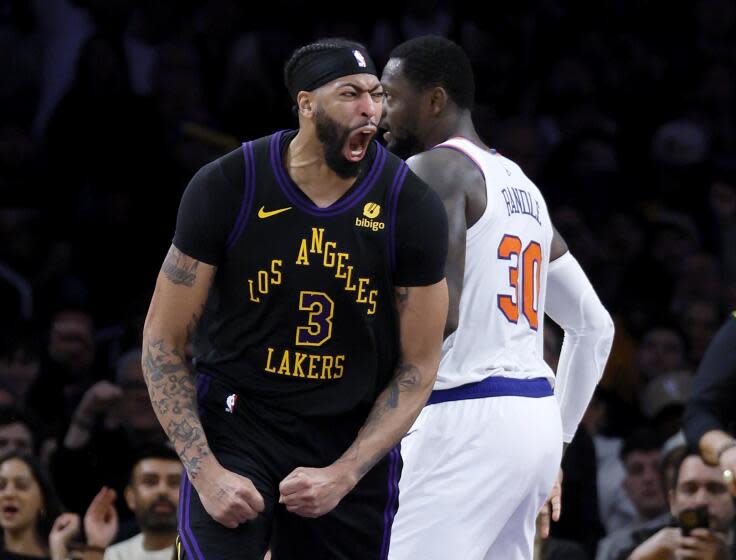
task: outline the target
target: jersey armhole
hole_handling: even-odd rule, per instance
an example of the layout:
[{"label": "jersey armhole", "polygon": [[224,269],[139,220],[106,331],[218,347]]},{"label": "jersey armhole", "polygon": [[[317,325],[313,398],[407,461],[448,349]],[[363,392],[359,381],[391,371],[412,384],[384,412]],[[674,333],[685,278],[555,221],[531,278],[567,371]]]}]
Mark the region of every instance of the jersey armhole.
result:
[{"label": "jersey armhole", "polygon": [[[466,142],[471,142],[463,137],[454,137],[443,143],[432,148],[432,150],[443,148],[453,150],[461,154],[477,168],[481,175],[484,181],[486,204],[482,213],[475,223],[466,229],[466,243],[474,238],[483,229],[490,219],[491,207],[491,198],[489,190],[488,180],[481,164],[469,151],[454,143],[453,140],[462,140]],[[492,149],[489,155],[499,155],[497,151]]]},{"label": "jersey armhole", "polygon": [[254,155],[252,142],[247,142],[242,144],[242,151],[244,159],[244,172],[243,195],[240,209],[236,220],[226,242],[225,251],[229,251],[241,236],[247,224],[254,195],[255,189],[255,172]]}]

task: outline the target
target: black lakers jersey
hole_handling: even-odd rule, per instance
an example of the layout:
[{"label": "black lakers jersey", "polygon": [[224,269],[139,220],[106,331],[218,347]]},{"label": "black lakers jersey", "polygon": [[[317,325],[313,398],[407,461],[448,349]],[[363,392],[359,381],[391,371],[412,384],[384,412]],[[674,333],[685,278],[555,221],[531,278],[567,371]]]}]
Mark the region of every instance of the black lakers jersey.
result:
[{"label": "black lakers jersey", "polygon": [[302,416],[323,416],[370,406],[391,377],[399,352],[397,323],[393,303],[394,286],[430,285],[443,279],[447,242],[446,218],[440,199],[397,158],[373,141],[357,180],[341,198],[327,208],[318,208],[289,177],[282,158],[295,132],[281,132],[249,143],[202,168],[187,187],[180,206],[174,243],[184,254],[218,267],[195,341],[195,367],[223,381],[243,399],[255,399]]}]

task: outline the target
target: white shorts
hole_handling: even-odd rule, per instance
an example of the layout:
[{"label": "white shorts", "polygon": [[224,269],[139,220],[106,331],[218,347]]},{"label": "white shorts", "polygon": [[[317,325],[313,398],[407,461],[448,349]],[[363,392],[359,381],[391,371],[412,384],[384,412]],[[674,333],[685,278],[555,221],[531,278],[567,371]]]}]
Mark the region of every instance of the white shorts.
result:
[{"label": "white shorts", "polygon": [[400,444],[404,466],[399,485],[399,507],[392,529],[388,560],[532,560],[536,515],[548,496],[560,466],[562,446],[562,430],[559,408],[554,395],[538,398],[514,396],[495,396],[483,398],[442,402],[426,406]]}]

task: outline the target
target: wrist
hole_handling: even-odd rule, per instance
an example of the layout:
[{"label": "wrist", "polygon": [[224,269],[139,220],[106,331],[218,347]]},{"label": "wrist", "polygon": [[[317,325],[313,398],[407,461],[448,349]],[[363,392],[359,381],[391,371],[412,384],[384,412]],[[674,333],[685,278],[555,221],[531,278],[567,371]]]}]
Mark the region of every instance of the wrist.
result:
[{"label": "wrist", "polygon": [[191,461],[187,461],[182,456],[182,460],[186,467],[187,475],[192,485],[198,490],[204,484],[209,484],[209,481],[217,477],[217,471],[224,468],[210,451],[197,462],[195,467]]},{"label": "wrist", "polygon": [[87,542],[89,543],[70,543],[68,550],[72,559],[83,559],[85,560],[95,558],[102,558],[107,547],[94,544]]},{"label": "wrist", "polygon": [[330,466],[337,472],[339,478],[342,480],[346,487],[348,492],[356,486],[360,479],[360,475],[359,470],[355,464],[351,461],[343,459],[338,460]]}]

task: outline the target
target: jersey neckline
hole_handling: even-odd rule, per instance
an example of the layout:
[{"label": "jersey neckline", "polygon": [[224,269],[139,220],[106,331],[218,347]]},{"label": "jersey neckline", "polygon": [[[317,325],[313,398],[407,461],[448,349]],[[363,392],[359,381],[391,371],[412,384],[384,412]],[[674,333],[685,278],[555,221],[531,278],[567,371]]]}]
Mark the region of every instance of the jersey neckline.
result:
[{"label": "jersey neckline", "polygon": [[284,164],[280,146],[283,135],[297,132],[292,130],[281,130],[272,135],[269,148],[271,165],[278,184],[283,193],[290,203],[302,211],[315,216],[334,216],[342,213],[354,207],[372,188],[380,176],[386,161],[386,150],[374,140],[370,142],[376,147],[373,160],[361,179],[357,180],[340,198],[329,206],[324,208],[319,207],[312,202],[290,177],[286,171]]}]

